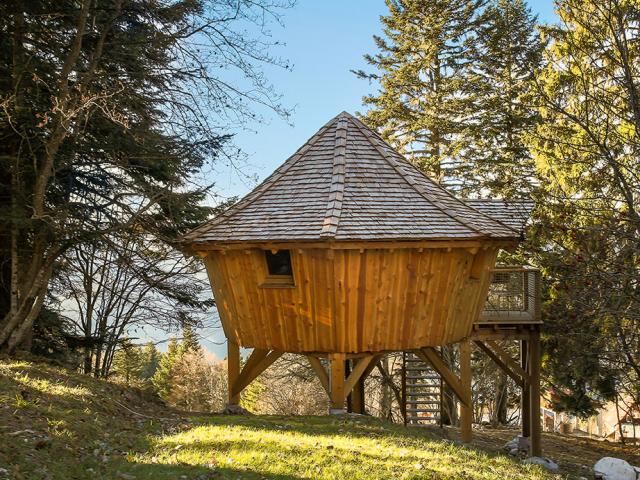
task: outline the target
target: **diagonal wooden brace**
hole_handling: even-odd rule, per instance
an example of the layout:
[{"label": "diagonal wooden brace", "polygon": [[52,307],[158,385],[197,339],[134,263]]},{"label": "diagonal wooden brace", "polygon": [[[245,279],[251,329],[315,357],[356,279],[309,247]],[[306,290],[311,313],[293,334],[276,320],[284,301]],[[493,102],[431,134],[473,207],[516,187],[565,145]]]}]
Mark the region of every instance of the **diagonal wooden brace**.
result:
[{"label": "diagonal wooden brace", "polygon": [[330,396],[330,391],[329,378],[328,374],[325,368],[322,364],[319,358],[312,355],[307,355],[307,358],[311,366],[314,370],[324,389]]},{"label": "diagonal wooden brace", "polygon": [[530,383],[530,376],[501,346],[494,341],[475,341],[476,344],[506,373],[522,388],[526,384]]},{"label": "diagonal wooden brace", "polygon": [[413,352],[424,361],[430,364],[442,378],[446,384],[450,387],[461,403],[466,407],[471,408],[471,395],[467,388],[465,388],[460,378],[451,371],[442,359],[437,351],[432,347],[426,347]]},{"label": "diagonal wooden brace", "polygon": [[250,356],[240,374],[234,383],[231,389],[232,395],[239,395],[243,389],[247,387],[251,382],[279,358],[284,352],[272,350],[271,351],[259,349],[255,349]]},{"label": "diagonal wooden brace", "polygon": [[351,392],[358,381],[364,374],[368,369],[369,373],[372,370],[368,368],[373,364],[374,365],[378,360],[379,356],[375,355],[367,355],[359,360],[355,366],[353,370],[349,375],[345,382],[344,391],[345,389],[345,395],[347,395]]}]

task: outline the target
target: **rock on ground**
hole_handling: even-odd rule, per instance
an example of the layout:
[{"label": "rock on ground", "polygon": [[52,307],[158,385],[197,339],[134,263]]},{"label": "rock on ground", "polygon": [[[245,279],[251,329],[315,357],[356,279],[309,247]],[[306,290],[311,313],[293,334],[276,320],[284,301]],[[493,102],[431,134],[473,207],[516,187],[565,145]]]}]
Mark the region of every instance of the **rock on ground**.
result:
[{"label": "rock on ground", "polygon": [[225,408],[220,413],[223,415],[253,415],[249,411],[243,408],[238,405],[233,405],[229,404],[225,406]]},{"label": "rock on ground", "polygon": [[596,479],[603,480],[636,480],[637,476],[634,467],[624,460],[611,457],[602,457],[594,466],[594,474]]},{"label": "rock on ground", "polygon": [[552,472],[555,472],[559,470],[559,465],[552,460],[548,458],[540,457],[530,457],[523,460],[523,463],[539,465],[548,470]]}]

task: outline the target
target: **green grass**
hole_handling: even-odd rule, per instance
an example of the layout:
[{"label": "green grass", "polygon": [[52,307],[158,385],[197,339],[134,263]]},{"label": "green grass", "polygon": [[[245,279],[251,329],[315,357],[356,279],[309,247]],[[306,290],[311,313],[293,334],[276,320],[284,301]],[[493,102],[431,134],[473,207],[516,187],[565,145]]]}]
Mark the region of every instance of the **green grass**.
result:
[{"label": "green grass", "polygon": [[505,456],[463,446],[442,438],[433,432],[417,429],[410,429],[365,417],[280,417],[266,416],[244,417],[222,416],[185,417],[136,391],[108,382],[98,381],[41,364],[0,361],[0,468],[8,469],[5,479],[213,479],[380,479],[538,479],[557,478],[534,466],[524,465]]},{"label": "green grass", "polygon": [[[337,417],[210,417],[199,419],[201,425],[177,434],[156,439],[150,451],[133,457],[132,461],[145,465],[206,465],[222,474],[221,478],[338,479],[507,479],[552,478],[537,468],[521,465],[502,455],[495,456],[431,436],[425,431],[413,430],[368,418]],[[156,478],[172,478],[160,476],[160,469]]]}]

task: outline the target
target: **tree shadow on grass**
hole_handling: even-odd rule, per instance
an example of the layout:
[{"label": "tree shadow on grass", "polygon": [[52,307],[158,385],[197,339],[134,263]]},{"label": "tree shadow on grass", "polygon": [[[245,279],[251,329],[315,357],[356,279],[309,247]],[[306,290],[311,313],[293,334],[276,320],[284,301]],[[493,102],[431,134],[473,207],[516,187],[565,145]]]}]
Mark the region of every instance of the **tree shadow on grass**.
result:
[{"label": "tree shadow on grass", "polygon": [[287,474],[275,474],[249,469],[237,469],[226,467],[207,468],[203,467],[187,465],[153,464],[141,464],[131,463],[118,469],[119,477],[115,473],[113,478],[130,478],[126,475],[130,475],[138,480],[152,479],[157,480],[207,480],[240,479],[250,480],[257,479],[292,480],[303,480],[311,477],[300,477]]}]

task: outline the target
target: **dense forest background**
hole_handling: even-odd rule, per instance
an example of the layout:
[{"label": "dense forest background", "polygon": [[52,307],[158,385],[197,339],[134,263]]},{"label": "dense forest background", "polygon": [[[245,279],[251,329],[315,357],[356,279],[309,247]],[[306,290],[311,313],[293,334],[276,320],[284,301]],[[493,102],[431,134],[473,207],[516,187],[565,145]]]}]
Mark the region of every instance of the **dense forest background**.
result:
[{"label": "dense forest background", "polygon": [[[191,410],[217,410],[223,406],[226,381],[224,366],[208,359],[193,333],[212,306],[201,264],[176,249],[175,238],[217,212],[204,201],[215,186],[202,181],[210,164],[240,155],[233,141],[233,129],[252,121],[265,109],[286,119],[291,115],[264,70],[289,66],[271,53],[275,44],[266,27],[293,5],[286,0],[148,2],[143,0],[39,1],[3,3],[0,7],[0,165],[0,348],[10,356],[27,349],[99,377],[114,377],[152,389],[172,404]],[[640,403],[640,81],[640,6],[628,0],[556,0],[557,25],[541,25],[523,0],[387,0],[388,14],[381,18],[383,34],[375,39],[377,49],[364,57],[371,68],[354,72],[373,93],[364,97],[363,119],[430,176],[462,197],[534,198],[536,207],[522,250],[503,257],[503,262],[537,265],[544,275],[544,377],[548,395],[556,409],[587,416],[607,401],[617,401],[627,410]],[[286,356],[244,394],[245,407],[273,413],[316,413],[327,408],[307,392],[320,388],[308,367],[293,356]],[[515,405],[509,381],[476,357],[474,392],[499,424],[508,422],[507,407]],[[370,383],[373,414],[394,418],[396,357],[380,363]],[[162,329],[175,336],[164,353],[132,338],[141,325]],[[234,82],[221,74],[232,70]]]}]

